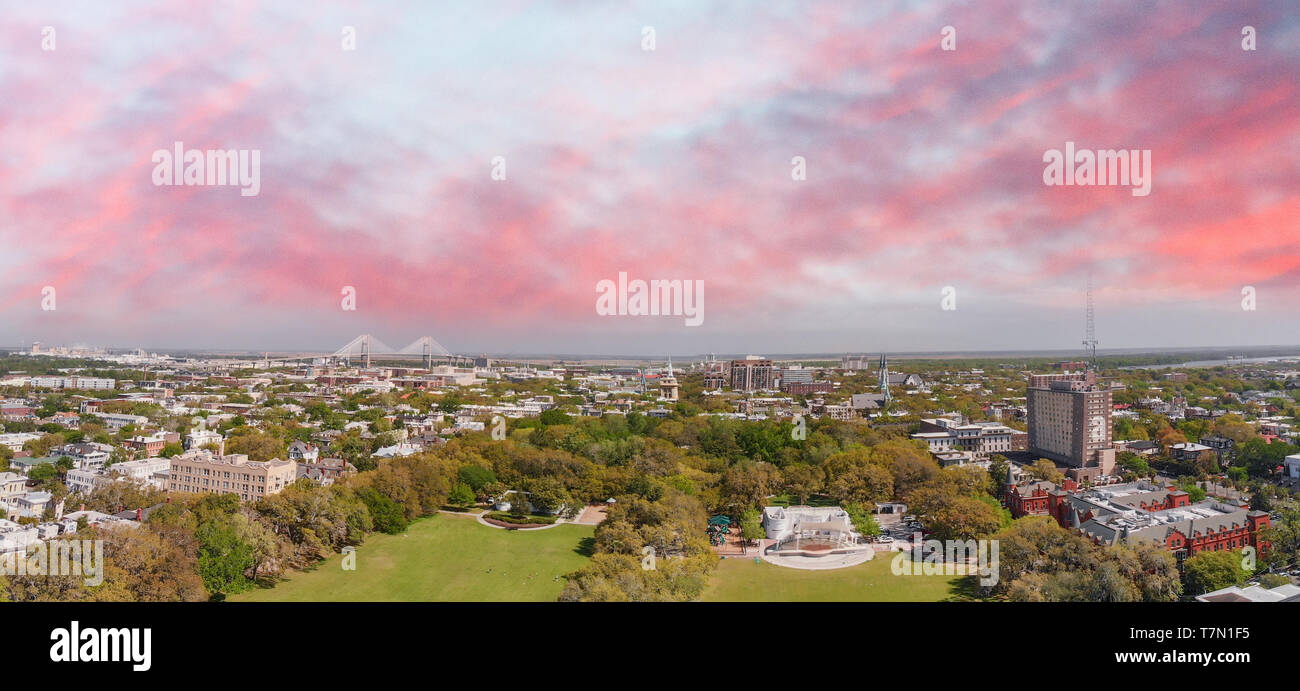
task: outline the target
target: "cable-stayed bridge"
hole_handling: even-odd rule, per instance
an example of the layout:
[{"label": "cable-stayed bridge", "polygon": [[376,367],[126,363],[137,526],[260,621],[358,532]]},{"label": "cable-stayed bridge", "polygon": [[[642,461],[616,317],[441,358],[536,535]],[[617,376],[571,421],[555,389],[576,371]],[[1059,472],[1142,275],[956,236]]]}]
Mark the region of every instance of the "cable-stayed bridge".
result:
[{"label": "cable-stayed bridge", "polygon": [[435,358],[455,360],[460,358],[449,351],[431,336],[424,336],[400,349],[394,349],[370,334],[361,334],[330,355],[331,357],[340,358],[350,361],[354,358],[362,359],[365,367],[369,367],[372,355],[395,355],[420,356],[430,368]]},{"label": "cable-stayed bridge", "polygon": [[290,357],[264,358],[265,362],[297,360],[316,357],[325,357],[341,359],[350,363],[354,360],[360,360],[364,367],[370,367],[372,356],[419,357],[430,369],[435,359],[456,363],[473,360],[472,356],[463,356],[452,353],[431,336],[424,336],[399,349],[395,349],[370,334],[363,334],[356,337],[332,353],[305,353]]}]

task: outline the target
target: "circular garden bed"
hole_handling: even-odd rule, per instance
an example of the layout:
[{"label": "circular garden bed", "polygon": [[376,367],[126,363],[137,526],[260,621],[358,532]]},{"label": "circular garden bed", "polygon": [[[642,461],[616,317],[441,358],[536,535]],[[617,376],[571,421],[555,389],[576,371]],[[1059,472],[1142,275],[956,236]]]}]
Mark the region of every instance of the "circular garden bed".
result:
[{"label": "circular garden bed", "polygon": [[506,512],[491,512],[482,516],[483,520],[490,524],[509,529],[518,529],[547,527],[555,524],[556,520],[554,517],[531,515],[519,515]]}]

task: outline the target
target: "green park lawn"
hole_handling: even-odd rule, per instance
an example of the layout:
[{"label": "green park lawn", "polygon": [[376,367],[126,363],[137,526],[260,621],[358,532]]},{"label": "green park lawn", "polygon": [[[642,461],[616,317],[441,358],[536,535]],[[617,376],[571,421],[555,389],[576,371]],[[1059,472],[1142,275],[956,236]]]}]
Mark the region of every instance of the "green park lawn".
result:
[{"label": "green park lawn", "polygon": [[518,531],[489,528],[478,523],[473,517],[441,514],[413,522],[404,535],[371,534],[356,551],[356,569],[351,571],[341,569],[342,555],[334,555],[308,571],[293,573],[271,588],[260,588],[228,598],[232,601],[297,601],[320,602],[345,601],[555,601],[565,584],[562,576],[587,564],[584,547],[593,533],[593,526],[563,525],[537,531]]},{"label": "green park lawn", "polygon": [[727,558],[720,562],[702,596],[701,601],[730,602],[922,602],[972,599],[970,591],[975,577],[932,575],[893,575],[890,566],[893,553],[882,553],[871,560],[856,566],[830,570],[803,570],[773,565],[766,562],[754,563],[753,558]]}]

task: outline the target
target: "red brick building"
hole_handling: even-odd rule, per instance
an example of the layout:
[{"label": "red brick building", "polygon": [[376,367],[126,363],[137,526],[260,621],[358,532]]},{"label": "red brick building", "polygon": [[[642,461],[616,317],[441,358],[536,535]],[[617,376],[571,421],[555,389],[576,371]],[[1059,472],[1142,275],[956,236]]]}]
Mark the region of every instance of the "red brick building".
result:
[{"label": "red brick building", "polygon": [[1248,546],[1264,551],[1268,545],[1259,539],[1259,532],[1270,525],[1268,513],[1213,499],[1192,503],[1187,492],[1174,486],[1163,487],[1143,482],[1082,489],[1073,480],[1067,479],[1061,487],[1047,481],[1036,481],[1021,486],[1009,481],[1003,501],[1014,517],[1029,515],[1048,515],[1064,528],[1075,530],[1099,544],[1146,542],[1161,544],[1181,559],[1206,551],[1236,551]]}]

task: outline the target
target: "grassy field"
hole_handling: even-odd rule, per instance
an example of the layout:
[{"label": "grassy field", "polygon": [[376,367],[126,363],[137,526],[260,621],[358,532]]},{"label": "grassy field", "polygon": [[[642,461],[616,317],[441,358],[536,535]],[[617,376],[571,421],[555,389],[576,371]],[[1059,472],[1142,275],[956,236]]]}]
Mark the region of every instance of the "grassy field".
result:
[{"label": "grassy field", "polygon": [[371,535],[356,552],[356,571],[346,571],[341,568],[341,555],[333,556],[310,571],[294,573],[273,588],[259,589],[231,597],[230,601],[554,601],[564,586],[563,575],[584,566],[589,560],[581,551],[594,532],[591,526],[562,525],[539,531],[511,531],[484,527],[471,517],[442,514],[413,522],[405,535]]},{"label": "grassy field", "polygon": [[919,602],[972,599],[968,587],[974,579],[960,576],[896,576],[890,570],[891,554],[882,554],[863,564],[841,569],[818,571],[789,568],[743,558],[727,558],[719,564],[700,600],[722,602],[843,602],[848,601],[871,602]]}]

